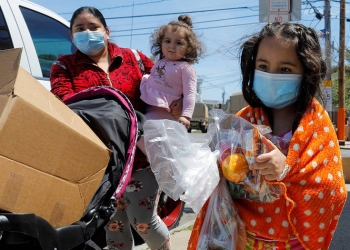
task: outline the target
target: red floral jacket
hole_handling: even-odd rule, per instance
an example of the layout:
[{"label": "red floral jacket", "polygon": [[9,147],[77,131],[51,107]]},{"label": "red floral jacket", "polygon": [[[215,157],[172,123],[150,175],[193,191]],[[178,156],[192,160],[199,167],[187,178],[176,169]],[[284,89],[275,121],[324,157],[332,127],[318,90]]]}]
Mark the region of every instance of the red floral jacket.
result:
[{"label": "red floral jacket", "polygon": [[[89,57],[78,50],[77,52],[73,54],[60,56],[53,65],[51,69],[50,79],[51,85],[51,92],[61,99],[64,100],[76,93],[91,87],[103,85],[111,86],[123,92],[129,99],[136,110],[139,110],[145,106],[140,97],[140,82],[142,78],[142,74],[140,70],[135,56],[131,50],[127,48],[121,48],[113,43],[109,43],[108,47],[112,62],[109,69],[109,74],[107,74],[95,63]],[[150,59],[140,52],[139,53],[140,56],[145,68],[145,73],[149,74],[152,67],[153,63]]]},{"label": "red floral jacket", "polygon": [[[95,86],[105,85],[114,87],[124,93],[129,99],[135,110],[143,112],[146,105],[140,98],[140,83],[142,78],[142,74],[135,56],[131,50],[127,48],[119,48],[116,44],[109,42],[108,48],[111,59],[111,63],[108,74],[101,69],[92,59],[78,50],[73,54],[59,56],[52,66],[50,74],[51,92],[63,101],[76,93]],[[134,167],[135,170],[143,166],[149,165],[145,156],[137,150]],[[143,63],[145,69],[144,73],[149,74],[153,65],[152,61],[142,53],[138,52]]]}]

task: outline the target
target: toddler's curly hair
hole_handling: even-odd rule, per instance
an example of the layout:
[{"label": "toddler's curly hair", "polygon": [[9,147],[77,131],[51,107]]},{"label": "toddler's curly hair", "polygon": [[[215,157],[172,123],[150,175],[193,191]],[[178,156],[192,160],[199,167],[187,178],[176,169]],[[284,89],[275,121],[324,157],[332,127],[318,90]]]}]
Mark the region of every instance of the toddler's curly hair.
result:
[{"label": "toddler's curly hair", "polygon": [[162,41],[165,35],[165,32],[169,30],[173,32],[184,32],[186,41],[187,41],[188,47],[187,51],[184,58],[182,60],[191,63],[189,64],[198,63],[198,58],[203,56],[204,50],[203,44],[199,41],[195,33],[192,29],[192,18],[188,15],[180,15],[177,21],[173,21],[167,24],[168,25],[163,25],[154,31],[154,32],[151,36],[150,40],[151,46],[151,52],[154,57],[157,57],[159,54],[159,59],[162,59],[164,57],[162,53],[161,48]]}]

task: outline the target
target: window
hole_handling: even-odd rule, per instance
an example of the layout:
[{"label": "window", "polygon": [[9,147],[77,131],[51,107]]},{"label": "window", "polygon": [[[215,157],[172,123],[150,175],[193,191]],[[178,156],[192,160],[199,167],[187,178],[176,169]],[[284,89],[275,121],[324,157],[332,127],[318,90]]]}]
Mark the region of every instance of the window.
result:
[{"label": "window", "polygon": [[10,49],[14,47],[11,39],[7,24],[3,15],[1,8],[0,9],[0,50]]},{"label": "window", "polygon": [[27,25],[33,41],[39,60],[43,76],[44,77],[49,77],[50,73],[50,69],[53,63],[58,56],[65,54],[70,54],[76,51],[76,47],[72,44],[69,32],[69,28],[63,24],[54,19],[42,14],[26,8],[20,7],[22,13]]}]

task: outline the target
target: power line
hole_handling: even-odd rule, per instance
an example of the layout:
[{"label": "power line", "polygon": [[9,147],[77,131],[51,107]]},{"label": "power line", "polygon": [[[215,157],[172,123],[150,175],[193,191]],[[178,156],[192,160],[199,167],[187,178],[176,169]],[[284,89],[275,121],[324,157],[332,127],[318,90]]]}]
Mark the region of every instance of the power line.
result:
[{"label": "power line", "polygon": [[[237,24],[229,25],[215,26],[211,27],[197,28],[193,29],[196,30],[203,30],[212,29],[223,28],[239,26],[245,25],[260,24],[262,24],[259,22],[255,22],[251,23]],[[133,36],[139,36],[146,35],[150,35],[150,33],[140,33],[138,34],[133,34]],[[112,35],[109,37],[124,37],[129,36],[131,35]],[[119,32],[117,31],[112,31],[115,32]],[[129,29],[128,31],[130,31]]]},{"label": "power line", "polygon": [[[108,19],[128,18],[139,17],[149,17],[154,16],[152,17],[163,15],[172,15],[176,14],[178,15],[182,13],[201,13],[211,11],[219,11],[237,9],[250,9],[253,7],[235,7],[233,8],[218,9],[210,10],[205,10],[186,12],[168,13],[162,14],[142,15],[136,16],[114,17],[105,18]],[[203,21],[196,22],[196,24],[200,24],[207,23],[225,21],[230,20],[234,20],[238,19],[247,18],[257,17],[259,15],[247,15],[249,16],[244,16],[228,18],[218,19]],[[244,23],[240,24],[226,25],[211,27],[198,28],[194,28],[194,30],[201,30],[219,28],[235,27],[236,26],[246,25],[257,24],[261,22],[255,22],[253,23]],[[317,14],[318,13],[322,16],[323,16],[318,10],[317,8],[310,4],[312,3],[310,2],[314,3],[319,1],[314,1],[306,0],[306,5],[309,4],[316,14],[316,18],[320,20]],[[133,31],[142,30],[153,30],[158,27],[145,27],[143,28],[139,28],[133,29]],[[125,30],[110,30],[113,32],[130,32],[130,28]],[[142,33],[138,33],[140,34],[133,34],[139,36],[149,34]],[[124,37],[127,35],[119,35],[117,36],[111,36],[114,37]]]},{"label": "power line", "polygon": [[323,16],[318,10],[318,9],[311,4],[310,1],[306,0],[306,1],[311,7],[314,11],[315,15],[318,20],[320,20],[324,17]]},{"label": "power line", "polygon": [[[230,18],[218,19],[211,20],[205,21],[200,21],[195,23],[196,25],[199,24],[215,22],[226,21],[230,20],[234,20],[244,18],[246,18],[258,16],[259,15],[252,15],[248,16],[243,16]],[[133,31],[140,30],[146,30],[155,29],[159,26],[155,27],[148,27],[133,29]],[[127,29],[123,30],[118,30],[114,32],[130,32],[130,29]]]},{"label": "power line", "polygon": [[234,10],[238,10],[247,9],[252,10],[251,7],[244,6],[246,7],[238,7],[219,9],[202,10],[194,11],[179,12],[171,13],[164,13],[145,15],[126,16],[118,17],[105,17],[106,21],[108,19],[121,19],[136,18],[146,17],[163,16],[170,15],[189,14],[197,13],[210,12],[225,11]]},{"label": "power line", "polygon": [[[100,8],[99,9],[100,11],[114,9],[124,8],[133,7],[133,4],[129,4],[131,5],[124,5],[112,7]],[[166,1],[170,1],[168,0],[158,0],[160,1],[155,1],[143,3],[134,4],[135,6],[138,5],[146,5],[150,4],[163,2]],[[72,12],[65,12],[61,13],[57,13],[61,15],[66,14],[72,14]]]}]

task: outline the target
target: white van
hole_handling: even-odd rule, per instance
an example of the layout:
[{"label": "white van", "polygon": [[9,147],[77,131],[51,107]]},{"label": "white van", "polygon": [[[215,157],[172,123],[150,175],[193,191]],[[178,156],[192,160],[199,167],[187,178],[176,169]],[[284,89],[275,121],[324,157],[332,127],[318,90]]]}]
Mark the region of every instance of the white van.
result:
[{"label": "white van", "polygon": [[72,44],[69,32],[69,22],[57,14],[41,6],[25,0],[0,0],[0,49],[23,48],[20,65],[44,85],[48,89],[50,89],[49,77],[51,65],[59,55],[66,54],[70,54],[76,50],[75,46]]}]

